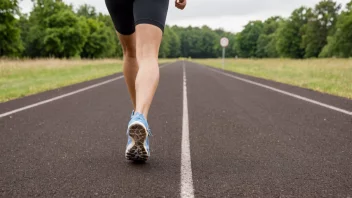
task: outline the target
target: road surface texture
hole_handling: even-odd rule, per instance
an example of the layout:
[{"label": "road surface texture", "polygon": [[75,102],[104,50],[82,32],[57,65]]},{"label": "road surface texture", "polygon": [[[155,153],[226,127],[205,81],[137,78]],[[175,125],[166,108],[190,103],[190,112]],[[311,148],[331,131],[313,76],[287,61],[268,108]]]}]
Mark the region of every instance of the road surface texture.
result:
[{"label": "road surface texture", "polygon": [[[1,132],[0,145],[0,197],[212,197],[339,197],[343,198],[352,197],[352,101],[283,84],[210,68],[190,62],[179,61],[160,68],[161,80],[148,119],[154,136],[151,139],[151,159],[146,163],[134,163],[124,160],[124,154],[126,143],[126,129],[132,109],[124,80],[119,74],[15,100],[0,104],[0,128]],[[9,114],[6,113],[104,82],[110,79],[115,80],[57,99]],[[293,94],[289,95],[231,77],[238,77]],[[182,158],[190,157],[190,167]],[[190,180],[186,180],[183,174],[191,175]],[[184,110],[185,99],[189,103]],[[190,148],[189,156],[184,148]],[[300,99],[294,96],[305,97]]]}]

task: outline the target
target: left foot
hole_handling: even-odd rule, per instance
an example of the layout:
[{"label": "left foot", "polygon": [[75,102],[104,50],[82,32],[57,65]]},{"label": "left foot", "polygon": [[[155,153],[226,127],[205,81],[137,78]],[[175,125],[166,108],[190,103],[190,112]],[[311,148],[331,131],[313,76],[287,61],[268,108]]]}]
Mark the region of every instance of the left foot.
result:
[{"label": "left foot", "polygon": [[129,123],[127,133],[128,137],[128,141],[125,155],[126,159],[134,161],[147,161],[147,160],[150,156],[149,145],[149,141],[148,137],[150,134],[150,132],[148,124],[145,118],[142,114],[136,112],[132,114],[131,119]]}]

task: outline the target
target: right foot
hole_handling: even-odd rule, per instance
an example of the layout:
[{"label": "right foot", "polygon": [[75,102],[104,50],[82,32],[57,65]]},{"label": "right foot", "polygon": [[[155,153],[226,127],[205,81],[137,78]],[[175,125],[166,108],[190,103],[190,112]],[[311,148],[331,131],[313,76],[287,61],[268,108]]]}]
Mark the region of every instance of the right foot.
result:
[{"label": "right foot", "polygon": [[126,159],[134,161],[147,161],[147,160],[150,156],[149,145],[149,141],[148,136],[151,135],[150,132],[148,124],[145,118],[142,114],[136,112],[132,114],[131,119],[129,123],[127,133],[128,137],[128,141],[125,155]]}]

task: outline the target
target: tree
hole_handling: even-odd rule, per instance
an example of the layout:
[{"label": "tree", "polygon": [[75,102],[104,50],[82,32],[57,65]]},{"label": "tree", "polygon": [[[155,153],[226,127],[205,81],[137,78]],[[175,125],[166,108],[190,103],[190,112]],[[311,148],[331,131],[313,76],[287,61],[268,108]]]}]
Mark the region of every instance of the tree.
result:
[{"label": "tree", "polygon": [[110,44],[107,50],[105,51],[104,56],[105,57],[121,57],[123,56],[122,47],[121,47],[119,39],[118,39],[116,31],[114,25],[110,16],[108,15],[104,15],[100,13],[98,17],[98,20],[104,23],[108,31],[108,43]]},{"label": "tree", "polygon": [[181,44],[179,36],[171,29],[171,33],[170,48],[170,52],[168,58],[176,58],[180,57],[181,53]]},{"label": "tree", "polygon": [[276,48],[280,57],[299,58],[304,58],[305,50],[302,44],[302,38],[305,32],[304,28],[308,21],[308,19],[311,13],[311,8],[300,7],[292,12],[292,13],[288,20],[283,21],[280,25],[277,31],[276,40],[277,38],[276,44]]},{"label": "tree", "polygon": [[169,27],[165,25],[164,32],[162,40],[159,51],[159,57],[162,58],[166,58],[168,57],[170,53],[170,49],[172,46],[170,45],[171,37],[170,33],[171,31]]},{"label": "tree", "polygon": [[181,53],[183,57],[189,57],[191,53],[190,54],[191,49],[191,45],[192,47],[194,45],[192,40],[195,40],[191,37],[193,37],[191,30],[192,32],[192,27],[182,28],[180,28],[176,27],[176,31],[177,29],[179,36],[180,34],[181,48]]},{"label": "tree", "polygon": [[261,33],[262,33],[263,29],[263,23],[260,21],[250,21],[244,28],[244,30],[238,35],[237,40],[237,48],[240,57],[248,58],[250,57],[254,57],[256,56],[257,48],[257,42]]},{"label": "tree", "polygon": [[275,34],[279,26],[282,19],[281,17],[276,16],[268,19],[263,23],[263,30],[257,41],[257,46],[256,57],[261,57],[259,58],[268,57],[276,57],[278,56],[275,45],[276,45],[274,34]]},{"label": "tree", "polygon": [[[193,27],[165,26],[158,57],[167,58],[187,57],[202,58],[213,58],[222,56],[222,48],[219,41],[221,37],[227,37],[230,43],[226,50],[226,57],[261,58],[274,57],[303,58],[318,57],[352,57],[352,36],[351,32],[352,26],[352,0],[347,5],[346,9],[339,14],[340,6],[333,0],[322,0],[313,8],[300,7],[292,12],[289,18],[285,19],[278,16],[271,17],[264,21],[250,21],[241,32],[237,33],[228,32],[222,29],[212,29],[206,26],[200,27]],[[18,13],[18,0],[1,0],[0,5],[0,56],[56,57],[61,58],[79,57],[88,58],[122,57],[122,48],[110,15],[99,14],[93,6],[84,4],[74,11],[73,6],[65,4],[63,0],[32,0],[34,6],[29,15]]]},{"label": "tree", "polygon": [[89,30],[87,40],[84,45],[81,53],[81,57],[86,58],[97,58],[101,57],[106,56],[108,50],[114,43],[109,42],[109,32],[107,28],[103,22],[96,20],[92,18],[88,18],[90,19],[87,19],[87,23]]},{"label": "tree", "polygon": [[338,12],[342,6],[336,4],[336,2],[329,0],[323,0],[318,3],[315,7],[313,14],[310,18],[309,22],[308,22],[305,36],[303,38],[303,43],[305,47],[305,57],[307,58],[314,57],[318,57],[320,53],[323,48],[327,43],[327,36],[334,34],[336,21],[337,20]]},{"label": "tree", "polygon": [[34,2],[34,8],[29,19],[31,26],[28,41],[28,54],[32,57],[52,57],[67,58],[75,56],[79,56],[86,41],[89,31],[88,27],[84,19],[77,16],[72,10],[72,6],[69,6],[60,1],[50,0],[38,0]]},{"label": "tree", "polygon": [[267,57],[268,57],[268,54],[266,48],[268,45],[270,41],[270,39],[269,35],[263,34],[261,34],[258,39],[257,42],[256,57],[262,58]]},{"label": "tree", "polygon": [[76,16],[71,10],[66,10],[61,12],[54,14],[47,19],[47,21],[44,38],[43,39],[44,48],[46,52],[49,56],[53,56],[61,58],[64,57],[68,58],[79,55],[81,52],[83,47],[87,40],[88,32],[89,31],[87,25],[83,19]]},{"label": "tree", "polygon": [[167,25],[166,25],[164,29],[164,33],[163,36],[162,41],[159,52],[159,57],[162,58],[176,58],[180,56],[181,54],[181,42],[179,36],[174,30],[174,28],[172,28]]},{"label": "tree", "polygon": [[87,4],[84,4],[80,6],[77,11],[77,15],[79,16],[83,16],[87,18],[95,18],[99,15],[97,15],[95,7],[92,6]]},{"label": "tree", "polygon": [[352,1],[351,1],[347,4],[346,9],[346,11],[343,11],[337,20],[336,29],[334,35],[328,37],[328,43],[324,48],[321,54],[319,55],[322,57],[327,57],[332,56],[343,57],[347,58],[352,56],[352,36],[351,32],[352,28]]},{"label": "tree", "polygon": [[18,22],[16,18],[15,17],[16,14],[19,14],[18,5],[18,1],[16,0],[1,0],[0,3],[0,56],[15,56],[20,54],[23,49],[23,46],[21,40],[20,33],[20,29],[17,24]]},{"label": "tree", "polygon": [[267,55],[267,57],[276,58],[280,57],[279,56],[279,53],[277,49],[277,37],[278,33],[277,31],[274,33],[269,35],[268,38],[269,41],[267,45],[266,46],[265,50]]},{"label": "tree", "polygon": [[198,41],[197,43],[199,44],[201,51],[198,57],[207,57],[212,58],[216,57],[216,46],[218,46],[220,37],[213,31],[207,26],[203,26],[200,30],[199,35],[199,37],[197,37]]},{"label": "tree", "polygon": [[218,35],[214,32],[208,27],[206,26],[201,27],[203,28],[194,27],[196,28],[190,27],[185,28],[173,27],[173,30],[174,28],[176,34],[180,36],[181,44],[181,54],[183,57],[187,57],[202,58],[206,57],[210,58],[212,57],[216,57],[216,49],[215,47],[218,43]]},{"label": "tree", "polygon": [[21,14],[19,19],[18,22],[18,27],[19,27],[21,31],[20,35],[21,39],[24,49],[22,52],[22,56],[26,56],[28,55],[27,51],[28,47],[28,39],[29,35],[30,25],[29,21],[28,16],[27,14]]}]

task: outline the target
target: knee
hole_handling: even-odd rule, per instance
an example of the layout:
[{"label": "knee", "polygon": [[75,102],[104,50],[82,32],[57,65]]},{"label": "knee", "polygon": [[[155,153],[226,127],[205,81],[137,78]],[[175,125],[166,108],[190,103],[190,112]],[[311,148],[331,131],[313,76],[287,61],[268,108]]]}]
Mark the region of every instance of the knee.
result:
[{"label": "knee", "polygon": [[148,64],[149,65],[151,64],[152,65],[158,62],[158,58],[154,56],[139,56],[137,53],[137,60],[140,65]]},{"label": "knee", "polygon": [[124,56],[124,57],[128,58],[132,58],[136,59],[137,57],[135,52],[131,51],[125,51],[123,52]]},{"label": "knee", "polygon": [[137,60],[139,67],[141,67],[148,66],[146,67],[151,68],[158,67],[158,56],[153,53],[146,51],[146,50],[143,52],[137,50]]},{"label": "knee", "polygon": [[131,58],[137,58],[136,51],[135,49],[125,46],[122,46],[123,53],[124,57]]},{"label": "knee", "polygon": [[158,61],[158,55],[157,53],[153,53],[150,49],[150,51],[146,50],[142,51],[143,50],[139,51],[138,51],[136,55],[137,56],[137,60],[142,62],[145,61]]}]

